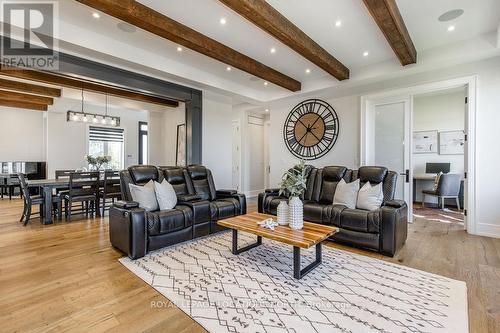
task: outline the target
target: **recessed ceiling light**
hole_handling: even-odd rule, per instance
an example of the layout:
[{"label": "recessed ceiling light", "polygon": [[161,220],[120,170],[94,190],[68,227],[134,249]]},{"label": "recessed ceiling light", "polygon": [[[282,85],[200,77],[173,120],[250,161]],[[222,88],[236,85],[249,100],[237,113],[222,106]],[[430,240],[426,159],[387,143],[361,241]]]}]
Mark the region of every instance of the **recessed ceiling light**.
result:
[{"label": "recessed ceiling light", "polygon": [[227,71],[231,71],[233,69],[229,66],[227,66],[226,69]]},{"label": "recessed ceiling light", "polygon": [[442,22],[446,22],[457,18],[464,14],[464,10],[462,9],[453,9],[455,10],[451,10],[444,13],[438,17],[438,20]]},{"label": "recessed ceiling light", "polygon": [[99,19],[100,18],[100,14],[96,12],[93,12],[92,15],[94,18]]},{"label": "recessed ceiling light", "polygon": [[269,108],[268,110],[266,107],[265,112],[269,112]]},{"label": "recessed ceiling light", "polygon": [[312,71],[308,68],[305,70],[306,74],[308,74]]},{"label": "recessed ceiling light", "polygon": [[220,18],[219,22],[220,22],[221,25],[225,25],[227,23],[226,18]]},{"label": "recessed ceiling light", "polygon": [[276,53],[276,48],[272,47],[270,50],[270,51],[272,54]]},{"label": "recessed ceiling light", "polygon": [[336,28],[337,27],[341,27],[342,23],[342,21],[341,20],[337,20],[335,23]]},{"label": "recessed ceiling light", "polygon": [[366,57],[370,54],[369,53],[368,51],[364,51],[363,54],[364,57]]},{"label": "recessed ceiling light", "polygon": [[266,82],[265,80],[264,85],[267,86],[268,84],[267,80]]},{"label": "recessed ceiling light", "polygon": [[178,46],[177,49],[178,52],[182,52],[183,48],[182,50],[182,47]]},{"label": "recessed ceiling light", "polygon": [[451,32],[455,30],[455,26],[454,25],[450,25],[447,29],[448,32]]}]

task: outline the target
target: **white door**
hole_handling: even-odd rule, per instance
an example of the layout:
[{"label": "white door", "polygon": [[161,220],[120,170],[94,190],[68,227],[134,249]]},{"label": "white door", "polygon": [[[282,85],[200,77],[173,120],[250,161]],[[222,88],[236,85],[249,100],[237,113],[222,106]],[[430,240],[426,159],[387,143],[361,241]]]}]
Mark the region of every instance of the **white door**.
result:
[{"label": "white door", "polygon": [[240,125],[240,121],[232,121],[232,160],[233,158],[232,165],[232,180],[233,188],[240,191],[240,179],[241,179],[240,175],[241,153],[241,144]]},{"label": "white door", "polygon": [[412,211],[411,180],[412,174],[410,165],[411,143],[410,133],[411,127],[410,97],[397,99],[390,101],[374,101],[368,102],[365,116],[364,137],[364,158],[361,165],[371,165],[387,167],[390,171],[394,171],[398,173],[398,177],[396,187],[395,199],[405,200],[408,205],[408,221],[412,222]]}]

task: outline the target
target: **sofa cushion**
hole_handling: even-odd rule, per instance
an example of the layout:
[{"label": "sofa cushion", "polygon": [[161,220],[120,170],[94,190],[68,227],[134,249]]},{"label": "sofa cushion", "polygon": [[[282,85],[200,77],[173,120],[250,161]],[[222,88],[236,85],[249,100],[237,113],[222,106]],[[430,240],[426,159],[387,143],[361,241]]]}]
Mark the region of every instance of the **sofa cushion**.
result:
[{"label": "sofa cushion", "polygon": [[336,190],[337,185],[343,178],[347,170],[347,168],[339,166],[329,166],[323,168],[321,175],[322,178],[321,181],[319,197],[319,202],[331,204]]},{"label": "sofa cushion", "polygon": [[145,184],[151,180],[156,181],[161,181],[157,167],[149,165],[139,165],[137,166],[132,166],[128,168],[129,172],[134,184]]},{"label": "sofa cushion", "polygon": [[155,212],[146,212],[146,219],[148,227],[148,234],[152,236],[170,233],[183,229],[192,225],[192,210],[188,207],[179,205],[174,209],[157,211]]},{"label": "sofa cushion", "polygon": [[318,203],[311,201],[307,201],[309,202],[304,202],[303,210],[304,212],[304,219],[305,221],[318,223],[323,223],[323,209],[328,206],[327,205]]},{"label": "sofa cushion", "polygon": [[223,199],[220,199],[210,202],[211,220],[214,221],[239,215],[240,209],[240,205],[238,200],[234,198],[227,198]]},{"label": "sofa cushion", "polygon": [[364,232],[375,233],[379,233],[379,226],[381,218],[381,210],[369,211],[357,209],[353,209],[347,208],[342,211],[340,218],[340,227],[348,230]]},{"label": "sofa cushion", "polygon": [[329,205],[324,208],[323,212],[323,216],[325,221],[324,223],[333,225],[340,228],[341,214],[347,207],[344,205],[339,205],[335,204],[337,205]]},{"label": "sofa cushion", "polygon": [[363,186],[365,182],[369,182],[372,184],[377,184],[383,182],[388,172],[387,168],[383,167],[371,166],[363,166],[358,169],[358,176]]},{"label": "sofa cushion", "polygon": [[277,208],[281,201],[288,201],[288,199],[284,197],[274,196],[267,196],[265,199],[264,206],[262,207],[266,207],[266,213],[274,215],[277,215]]}]

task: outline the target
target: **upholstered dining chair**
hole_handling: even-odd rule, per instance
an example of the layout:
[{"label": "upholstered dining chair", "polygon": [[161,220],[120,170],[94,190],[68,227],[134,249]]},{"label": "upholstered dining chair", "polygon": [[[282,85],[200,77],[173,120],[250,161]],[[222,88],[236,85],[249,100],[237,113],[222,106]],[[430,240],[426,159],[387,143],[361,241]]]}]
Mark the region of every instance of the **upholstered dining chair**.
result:
[{"label": "upholstered dining chair", "polygon": [[121,198],[120,175],[120,171],[107,170],[104,172],[104,176],[103,187],[100,189],[99,194],[100,204],[100,208],[102,212],[102,217],[105,213],[105,210],[109,209],[109,199],[113,204],[115,200],[120,200]]},{"label": "upholstered dining chair", "polygon": [[439,179],[438,184],[436,189],[430,190],[423,190],[422,193],[423,197],[422,206],[425,207],[425,200],[426,196],[438,197],[438,205],[440,204],[442,210],[445,206],[445,199],[455,199],[458,210],[460,210],[459,191],[460,193],[461,175],[459,174],[449,174],[442,174]]},{"label": "upholstered dining chair", "polygon": [[[30,195],[30,192],[26,182],[25,176],[23,173],[19,173],[18,176],[20,186],[24,201],[24,206],[22,215],[20,221],[22,223],[24,219],[24,226],[26,226],[31,218],[32,208],[33,205],[39,205],[39,214],[41,219],[43,217],[44,207],[45,201],[43,195]],[[59,219],[63,218],[62,217],[62,205],[60,197],[54,195],[52,201],[53,206],[56,206]],[[54,214],[56,213],[56,210],[53,210]]]},{"label": "upholstered dining chair", "polygon": [[64,195],[65,207],[65,218],[70,221],[74,202],[81,203],[84,208],[82,211],[78,211],[78,213],[85,213],[88,218],[89,213],[94,217],[97,211],[98,204],[99,178],[100,174],[97,170],[96,172],[74,172],[70,173],[69,182],[69,188],[67,194]]}]

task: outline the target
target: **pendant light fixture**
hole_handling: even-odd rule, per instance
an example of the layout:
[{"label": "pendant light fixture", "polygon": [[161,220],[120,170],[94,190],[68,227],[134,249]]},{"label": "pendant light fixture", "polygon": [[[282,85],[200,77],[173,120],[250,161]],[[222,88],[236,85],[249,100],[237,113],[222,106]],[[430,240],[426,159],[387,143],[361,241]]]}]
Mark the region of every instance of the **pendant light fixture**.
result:
[{"label": "pendant light fixture", "polygon": [[100,118],[100,123],[103,125],[117,127],[120,125],[120,117],[108,116],[108,95],[106,91],[105,98],[105,115],[100,114],[86,113],[84,109],[84,90],[82,86],[81,95],[81,111],[75,111],[67,110],[67,122],[81,122],[88,123],[91,118],[93,123],[98,123]]}]

